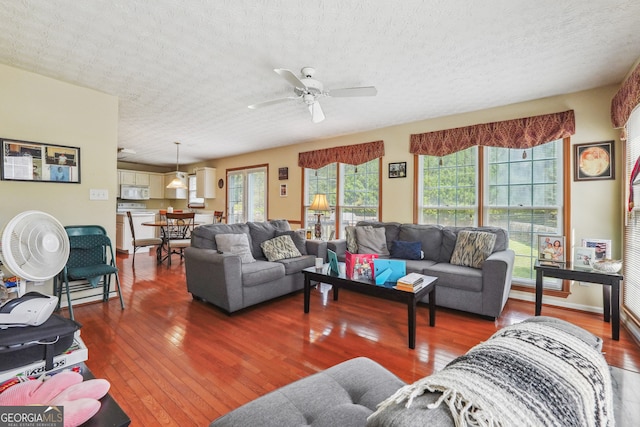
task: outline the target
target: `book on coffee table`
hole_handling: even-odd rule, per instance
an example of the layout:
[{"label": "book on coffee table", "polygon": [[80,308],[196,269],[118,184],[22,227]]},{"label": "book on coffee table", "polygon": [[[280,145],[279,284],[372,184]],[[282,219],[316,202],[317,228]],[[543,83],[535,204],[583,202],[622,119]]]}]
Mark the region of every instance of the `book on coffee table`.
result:
[{"label": "book on coffee table", "polygon": [[414,287],[417,285],[421,284],[424,280],[425,276],[422,275],[418,273],[410,273],[398,279],[397,282],[398,285],[402,285],[410,287]]}]

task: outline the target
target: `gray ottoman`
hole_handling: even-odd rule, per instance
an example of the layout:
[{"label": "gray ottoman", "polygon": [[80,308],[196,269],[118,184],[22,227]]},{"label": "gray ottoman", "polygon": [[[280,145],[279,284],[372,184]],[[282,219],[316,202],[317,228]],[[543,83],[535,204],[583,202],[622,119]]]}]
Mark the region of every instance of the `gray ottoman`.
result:
[{"label": "gray ottoman", "polygon": [[315,427],[336,427],[365,426],[367,418],[376,409],[376,405],[405,385],[399,378],[377,363],[367,358],[359,357],[339,364],[320,372],[287,385],[246,404],[213,421],[209,427],[240,426],[250,426],[273,427],[313,425]]}]

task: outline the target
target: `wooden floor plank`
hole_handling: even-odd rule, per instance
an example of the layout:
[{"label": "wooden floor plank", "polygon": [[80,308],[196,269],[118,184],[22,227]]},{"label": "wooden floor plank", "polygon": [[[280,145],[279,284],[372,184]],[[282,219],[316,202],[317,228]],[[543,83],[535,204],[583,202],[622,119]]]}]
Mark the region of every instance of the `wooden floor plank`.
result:
[{"label": "wooden floor plank", "polygon": [[[108,379],[112,385],[111,393],[132,419],[132,425],[201,426],[221,415],[265,393],[353,357],[366,356],[377,361],[407,382],[412,382],[442,368],[452,360],[505,326],[519,322],[533,315],[534,303],[510,299],[501,317],[493,322],[470,314],[438,308],[436,327],[429,327],[427,306],[418,308],[416,350],[407,349],[406,306],[343,290],[337,303],[317,290],[312,291],[310,314],[303,314],[303,293],[287,296],[229,315],[206,303],[193,300],[187,292],[183,264],[176,259],[171,267],[157,266],[153,257],[137,254],[135,270],[131,265],[131,257],[117,255],[126,308],[123,312],[117,301],[73,306],[76,318],[82,325],[82,336],[89,349],[88,365],[96,377]],[[560,318],[581,326],[604,339],[605,357],[611,365],[640,373],[640,348],[625,328],[621,329],[620,341],[612,341],[610,325],[596,314],[544,306],[542,314]]]}]

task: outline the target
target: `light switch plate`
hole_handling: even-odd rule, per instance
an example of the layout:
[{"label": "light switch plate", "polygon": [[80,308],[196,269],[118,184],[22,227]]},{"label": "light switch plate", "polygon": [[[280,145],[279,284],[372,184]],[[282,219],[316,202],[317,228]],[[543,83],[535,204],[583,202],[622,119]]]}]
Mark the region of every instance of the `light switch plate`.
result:
[{"label": "light switch plate", "polygon": [[90,189],[90,200],[108,200],[108,190],[106,189]]}]

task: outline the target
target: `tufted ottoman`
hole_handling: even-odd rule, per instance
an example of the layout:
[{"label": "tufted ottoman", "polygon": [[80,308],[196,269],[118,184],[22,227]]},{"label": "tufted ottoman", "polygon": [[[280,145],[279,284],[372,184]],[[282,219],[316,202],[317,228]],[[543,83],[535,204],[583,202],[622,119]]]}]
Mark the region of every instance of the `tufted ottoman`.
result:
[{"label": "tufted ottoman", "polygon": [[320,372],[287,385],[246,404],[212,422],[209,427],[244,426],[279,427],[312,425],[316,427],[335,427],[364,426],[368,416],[374,412],[378,404],[406,384],[379,364],[367,358],[359,357],[339,364]]}]

